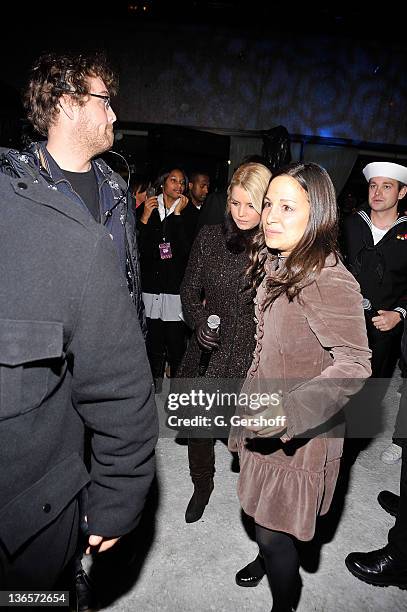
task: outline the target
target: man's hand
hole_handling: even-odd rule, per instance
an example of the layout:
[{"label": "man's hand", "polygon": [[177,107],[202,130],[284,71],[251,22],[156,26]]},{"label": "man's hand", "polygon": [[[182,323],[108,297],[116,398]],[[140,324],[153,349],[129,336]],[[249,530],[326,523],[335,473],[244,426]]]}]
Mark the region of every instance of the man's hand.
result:
[{"label": "man's hand", "polygon": [[396,311],[378,310],[378,316],[372,318],[372,322],[376,328],[381,331],[389,331],[395,327],[402,319],[402,315]]},{"label": "man's hand", "polygon": [[[243,415],[242,419],[246,419],[250,422],[244,427],[257,434],[258,437],[279,437],[286,431],[286,419],[283,415],[276,413],[276,408],[269,407],[262,412],[258,412],[254,414],[247,415]],[[253,424],[250,424],[251,420]]]},{"label": "man's hand", "polygon": [[186,206],[188,203],[188,199],[185,195],[181,195],[179,199],[179,201],[174,211],[175,216],[176,215],[179,215]]},{"label": "man's hand", "polygon": [[120,538],[105,539],[104,537],[96,535],[90,535],[88,541],[89,545],[86,549],[86,554],[90,554],[96,552],[103,552],[109,549],[115,545]]}]

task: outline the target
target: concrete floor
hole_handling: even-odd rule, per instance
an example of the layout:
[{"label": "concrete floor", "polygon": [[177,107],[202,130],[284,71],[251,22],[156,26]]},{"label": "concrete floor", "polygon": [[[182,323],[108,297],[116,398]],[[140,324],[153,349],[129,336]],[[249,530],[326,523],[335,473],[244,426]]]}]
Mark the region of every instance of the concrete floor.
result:
[{"label": "concrete floor", "polygon": [[[250,537],[250,529],[245,527],[236,493],[237,474],[231,470],[231,456],[223,442],[216,442],[216,464],[215,489],[204,515],[199,522],[188,525],[184,522],[184,512],[192,491],[187,462],[187,448],[168,438],[160,438],[157,448],[157,478],[140,526],[135,533],[124,539],[119,547],[99,558],[92,570],[105,609],[114,612],[134,611],[153,612],[205,612],[214,610],[225,612],[265,612],[271,609],[272,601],[266,578],[255,588],[240,588],[234,582],[235,572],[256,556],[257,547]],[[301,571],[303,586],[297,612],[388,612],[407,611],[407,592],[394,587],[382,588],[370,586],[354,578],[345,567],[344,559],[350,551],[368,551],[386,545],[388,530],[395,522],[376,502],[377,495],[384,488],[398,493],[400,463],[388,467],[380,461],[380,453],[389,443],[389,439],[379,439],[372,442],[354,458],[354,445],[349,445],[331,513],[319,522],[319,536],[301,551],[302,564]],[[386,412],[395,413],[399,396],[396,392],[399,380],[396,376],[385,401]],[[159,409],[163,404],[158,396]]]}]

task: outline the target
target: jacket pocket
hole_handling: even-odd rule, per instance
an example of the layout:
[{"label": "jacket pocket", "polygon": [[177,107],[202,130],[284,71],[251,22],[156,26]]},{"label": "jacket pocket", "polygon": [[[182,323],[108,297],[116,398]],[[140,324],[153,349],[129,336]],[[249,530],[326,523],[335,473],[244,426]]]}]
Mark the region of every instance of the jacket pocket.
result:
[{"label": "jacket pocket", "polygon": [[21,493],[0,510],[0,539],[4,544],[10,554],[14,554],[22,545],[56,519],[59,515],[78,494],[81,489],[89,482],[89,475],[81,458],[77,453],[73,453],[50,470],[27,489]]},{"label": "jacket pocket", "polygon": [[8,320],[0,319],[0,421],[9,418],[13,417],[38,407],[60,382],[66,367],[63,352],[63,324],[58,322]]}]

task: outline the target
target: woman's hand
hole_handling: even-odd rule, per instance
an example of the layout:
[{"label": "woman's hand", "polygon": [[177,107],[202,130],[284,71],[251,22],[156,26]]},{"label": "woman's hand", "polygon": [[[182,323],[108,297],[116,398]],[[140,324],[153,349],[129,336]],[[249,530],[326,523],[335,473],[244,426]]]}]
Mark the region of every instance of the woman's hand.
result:
[{"label": "woman's hand", "polygon": [[147,224],[151,215],[153,211],[153,210],[158,208],[158,200],[157,196],[153,196],[151,197],[146,199],[144,203],[144,209],[142,214],[140,220],[143,224]]},{"label": "woman's hand", "polygon": [[218,348],[220,336],[219,331],[219,327],[216,331],[214,330],[208,330],[208,326],[206,321],[205,321],[196,327],[195,332],[197,339],[198,343],[203,350],[208,350],[210,351]]},{"label": "woman's hand", "polygon": [[179,201],[174,211],[175,216],[176,215],[179,215],[186,206],[188,203],[188,199],[185,195],[181,195],[179,199]]},{"label": "woman's hand", "polygon": [[249,415],[243,415],[242,420],[247,419],[250,424],[245,424],[245,428],[255,433],[259,437],[280,437],[285,431],[287,427],[286,424],[286,417],[281,414],[281,407],[279,408],[269,406],[266,410]]}]

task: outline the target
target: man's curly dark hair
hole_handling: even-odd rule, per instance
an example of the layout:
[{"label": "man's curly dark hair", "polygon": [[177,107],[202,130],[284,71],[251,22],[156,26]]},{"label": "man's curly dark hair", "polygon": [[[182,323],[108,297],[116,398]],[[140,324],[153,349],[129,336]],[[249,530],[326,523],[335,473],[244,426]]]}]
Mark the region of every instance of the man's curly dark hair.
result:
[{"label": "man's curly dark hair", "polygon": [[49,128],[55,120],[59,112],[59,98],[65,93],[69,92],[81,106],[85,103],[85,96],[90,93],[88,81],[88,77],[100,77],[104,82],[111,96],[116,94],[118,86],[118,82],[112,70],[108,65],[105,56],[101,54],[86,55],[82,54],[61,55],[54,53],[49,53],[39,57],[32,68],[28,85],[24,95],[24,105],[27,111],[28,118],[38,132],[47,137]]}]

